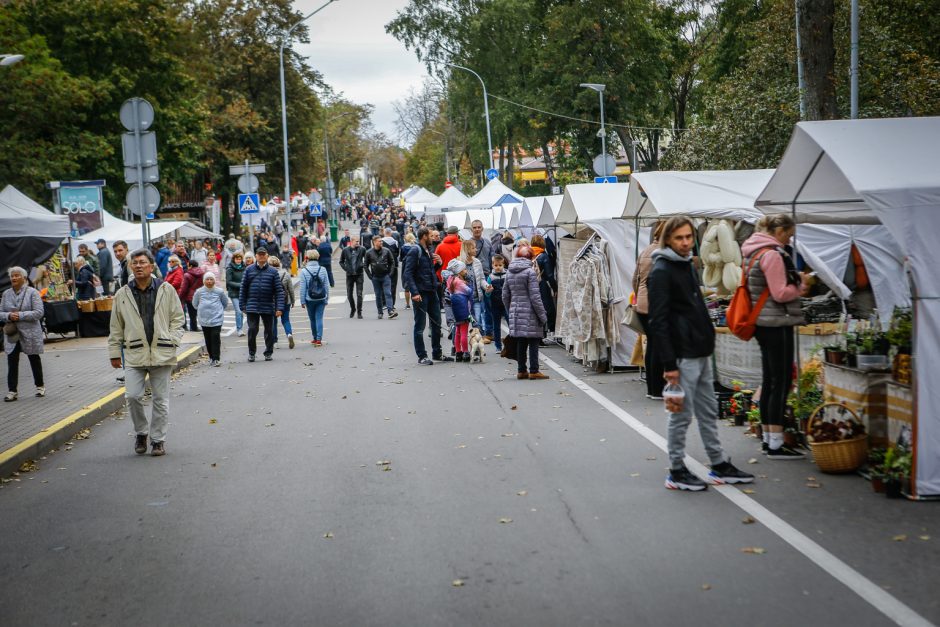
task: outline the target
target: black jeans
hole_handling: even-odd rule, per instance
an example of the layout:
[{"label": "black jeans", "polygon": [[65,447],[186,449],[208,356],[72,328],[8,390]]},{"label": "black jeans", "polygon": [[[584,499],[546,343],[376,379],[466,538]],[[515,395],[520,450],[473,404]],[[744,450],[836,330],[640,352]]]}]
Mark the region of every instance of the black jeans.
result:
[{"label": "black jeans", "polygon": [[198,331],[199,329],[197,323],[197,311],[190,300],[186,302],[186,307],[189,319],[189,331]]},{"label": "black jeans", "polygon": [[[350,305],[351,312],[362,313],[363,293],[364,277],[363,273],[352,275],[346,274],[347,299]],[[354,286],[355,288],[355,300],[354,297]]]},{"label": "black jeans", "polygon": [[391,277],[391,305],[394,310],[397,302],[397,295],[399,279],[399,270],[397,266],[393,268],[393,269],[390,275]]},{"label": "black jeans", "polygon": [[535,373],[539,372],[539,362],[538,358],[539,350],[540,338],[524,337],[515,338],[517,350],[518,373],[526,373],[526,356],[528,353],[529,367],[528,373]]},{"label": "black jeans", "polygon": [[419,292],[421,302],[413,302],[414,318],[413,340],[416,352],[419,359],[427,357],[427,353],[424,341],[424,334],[428,320],[430,318],[432,351],[433,359],[439,359],[443,356],[441,344],[441,310],[436,291]]},{"label": "black jeans", "polygon": [[[661,397],[665,382],[664,379],[664,370],[662,360],[656,352],[654,342],[647,341],[645,354],[644,365],[646,372],[646,378],[647,394],[654,397]],[[649,330],[649,318],[648,314],[637,314],[645,330]]]},{"label": "black jeans", "polygon": [[221,342],[221,326],[207,326],[203,325],[202,329],[204,336],[205,343],[207,351],[211,360],[220,360]]},{"label": "black jeans", "polygon": [[794,347],[793,327],[767,327],[757,326],[755,335],[761,350],[762,374],[762,384],[759,404],[762,424],[767,425],[782,426],[787,397],[793,379]]},{"label": "black jeans", "polygon": [[[9,392],[18,392],[18,376],[19,358],[22,351],[21,345],[18,341],[12,352],[7,355],[8,370],[7,381]],[[36,388],[44,386],[43,372],[40,354],[35,355],[27,355]]]},{"label": "black jeans", "polygon": [[269,356],[273,354],[274,347],[275,323],[275,314],[263,314],[247,312],[248,326],[248,344],[249,354],[253,357],[256,353],[256,342],[259,329],[259,322],[263,323],[264,329],[264,339],[265,347],[264,356]]},{"label": "black jeans", "polygon": [[331,261],[327,261],[324,265],[324,263],[319,264],[326,270],[328,277],[328,281],[331,288],[335,286],[333,273],[332,270],[332,266]]}]

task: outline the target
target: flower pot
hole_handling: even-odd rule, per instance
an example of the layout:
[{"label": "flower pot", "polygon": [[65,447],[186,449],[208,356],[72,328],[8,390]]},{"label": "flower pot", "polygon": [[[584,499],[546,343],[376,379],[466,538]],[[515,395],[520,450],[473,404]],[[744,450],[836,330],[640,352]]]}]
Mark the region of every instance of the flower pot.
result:
[{"label": "flower pot", "polygon": [[762,438],[762,427],[761,423],[751,423],[750,429],[752,434],[753,434],[758,438]]},{"label": "flower pot", "polygon": [[792,448],[799,446],[800,443],[798,434],[784,431],[784,442],[785,446]]},{"label": "flower pot", "polygon": [[734,415],[734,425],[739,427],[744,426],[747,422],[747,417],[746,413],[741,412]]},{"label": "flower pot", "polygon": [[830,364],[835,365],[845,365],[847,354],[845,350],[825,349],[825,361]]},{"label": "flower pot", "polygon": [[892,478],[885,478],[885,494],[887,498],[901,498],[902,494],[901,492],[902,482],[900,478]]},{"label": "flower pot", "polygon": [[885,493],[886,489],[886,484],[884,476],[872,474],[871,481],[872,488],[875,493]]}]

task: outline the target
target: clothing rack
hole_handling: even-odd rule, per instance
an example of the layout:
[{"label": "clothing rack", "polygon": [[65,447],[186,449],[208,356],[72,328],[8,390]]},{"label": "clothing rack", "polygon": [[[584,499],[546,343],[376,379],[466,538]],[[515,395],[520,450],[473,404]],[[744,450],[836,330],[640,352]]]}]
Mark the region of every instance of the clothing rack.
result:
[{"label": "clothing rack", "polygon": [[599,239],[598,233],[593,233],[582,248],[577,253],[574,258],[576,260],[583,258],[592,248],[595,240]]}]

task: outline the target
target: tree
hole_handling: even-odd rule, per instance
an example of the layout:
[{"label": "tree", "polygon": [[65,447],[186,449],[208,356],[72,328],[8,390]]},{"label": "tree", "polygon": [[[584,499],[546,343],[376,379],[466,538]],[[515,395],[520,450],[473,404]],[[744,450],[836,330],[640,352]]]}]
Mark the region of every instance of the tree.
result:
[{"label": "tree", "polygon": [[799,11],[799,31],[801,40],[800,55],[804,69],[804,84],[805,116],[807,120],[828,120],[838,118],[835,83],[835,49],[833,37],[835,8],[834,0],[796,0]]}]

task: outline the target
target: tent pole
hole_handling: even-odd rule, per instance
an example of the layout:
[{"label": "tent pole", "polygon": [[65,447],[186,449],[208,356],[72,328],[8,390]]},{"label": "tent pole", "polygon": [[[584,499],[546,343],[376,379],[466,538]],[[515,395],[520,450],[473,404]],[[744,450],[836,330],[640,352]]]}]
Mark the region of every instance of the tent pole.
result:
[{"label": "tent pole", "polygon": [[[801,407],[802,396],[800,382],[802,367],[800,355],[800,334],[798,325],[795,329],[795,348],[796,370],[796,385],[797,405]],[[797,229],[794,227],[793,246],[794,255],[797,255]],[[796,224],[796,207],[795,202],[791,204],[791,217]],[[800,422],[800,417],[794,415],[798,429]],[[805,438],[805,432],[800,434]]]}]

